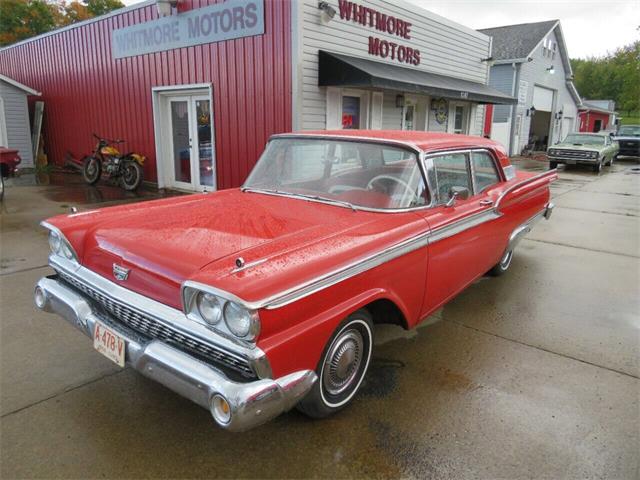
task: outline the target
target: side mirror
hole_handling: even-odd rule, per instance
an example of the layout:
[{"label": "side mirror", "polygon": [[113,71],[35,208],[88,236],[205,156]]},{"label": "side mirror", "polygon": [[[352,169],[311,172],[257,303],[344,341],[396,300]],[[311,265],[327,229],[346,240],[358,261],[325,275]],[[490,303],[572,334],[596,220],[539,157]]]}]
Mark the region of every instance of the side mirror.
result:
[{"label": "side mirror", "polygon": [[468,199],[470,195],[470,192],[468,188],[464,187],[456,186],[452,186],[449,192],[449,199],[445,205],[445,207],[452,207],[455,203],[458,198],[464,200]]}]

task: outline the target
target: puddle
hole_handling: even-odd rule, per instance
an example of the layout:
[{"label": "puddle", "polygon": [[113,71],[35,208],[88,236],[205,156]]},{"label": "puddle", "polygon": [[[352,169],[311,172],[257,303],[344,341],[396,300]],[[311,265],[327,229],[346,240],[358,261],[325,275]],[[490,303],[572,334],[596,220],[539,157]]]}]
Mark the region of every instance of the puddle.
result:
[{"label": "puddle", "polygon": [[398,374],[400,370],[405,367],[405,363],[397,360],[378,358],[373,358],[365,379],[360,390],[360,394],[367,397],[382,398],[388,396],[396,390],[398,381]]}]

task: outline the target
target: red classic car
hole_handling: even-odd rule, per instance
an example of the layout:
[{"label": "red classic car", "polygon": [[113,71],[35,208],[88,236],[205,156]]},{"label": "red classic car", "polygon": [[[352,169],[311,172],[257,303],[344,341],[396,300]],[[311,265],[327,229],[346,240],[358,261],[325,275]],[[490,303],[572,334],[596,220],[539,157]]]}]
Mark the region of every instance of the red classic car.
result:
[{"label": "red classic car", "polygon": [[217,424],[232,431],[252,428],[295,406],[312,417],[324,417],[348,405],[360,388],[372,358],[374,324],[393,323],[410,329],[483,274],[502,275],[511,264],[515,246],[537,220],[551,215],[550,184],[557,176],[555,170],[536,175],[515,171],[501,145],[478,137],[418,132],[374,131],[325,131],[274,135],[242,188],[62,215],[42,223],[49,230],[50,264],[56,273],[37,282],[34,301],[40,309],[61,315],[94,340],[94,347],[121,366],[126,364],[210,410]]}]

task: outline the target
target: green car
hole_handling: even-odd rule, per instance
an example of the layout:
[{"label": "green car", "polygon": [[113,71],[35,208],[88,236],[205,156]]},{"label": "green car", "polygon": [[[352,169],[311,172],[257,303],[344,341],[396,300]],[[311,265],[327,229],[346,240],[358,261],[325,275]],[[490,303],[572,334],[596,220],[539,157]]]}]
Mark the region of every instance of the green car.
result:
[{"label": "green car", "polygon": [[595,172],[600,172],[603,165],[612,165],[619,149],[618,143],[613,140],[607,133],[571,133],[565,138],[563,142],[548,148],[547,153],[550,169],[556,168],[558,164],[564,164],[569,165],[582,164],[591,166]]}]

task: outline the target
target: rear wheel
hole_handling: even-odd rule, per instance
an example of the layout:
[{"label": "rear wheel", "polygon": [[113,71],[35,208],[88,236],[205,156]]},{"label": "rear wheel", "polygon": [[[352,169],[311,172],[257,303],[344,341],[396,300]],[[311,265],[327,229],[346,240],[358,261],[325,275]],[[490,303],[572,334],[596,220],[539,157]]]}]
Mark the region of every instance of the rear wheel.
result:
[{"label": "rear wheel", "polygon": [[497,277],[503,275],[507,271],[510,266],[513,256],[513,250],[508,250],[503,256],[499,263],[496,264],[488,273],[489,275]]},{"label": "rear wheel", "polygon": [[0,201],[4,200],[3,199],[4,193],[4,178],[2,174],[0,174]]},{"label": "rear wheel", "polygon": [[99,159],[95,156],[89,156],[84,158],[83,165],[83,177],[86,182],[90,185],[94,185],[100,179],[101,173],[101,163]]},{"label": "rear wheel", "polygon": [[296,406],[300,411],[313,418],[324,418],[340,410],[350,403],[358,391],[368,369],[371,357],[373,345],[373,335],[372,318],[368,311],[361,309],[348,316],[335,331],[324,350],[316,371],[318,376],[318,380],[304,399]]},{"label": "rear wheel", "polygon": [[126,160],[123,166],[122,184],[124,189],[128,191],[132,191],[138,188],[142,182],[143,176],[143,172],[142,168],[136,161],[132,160]]}]

